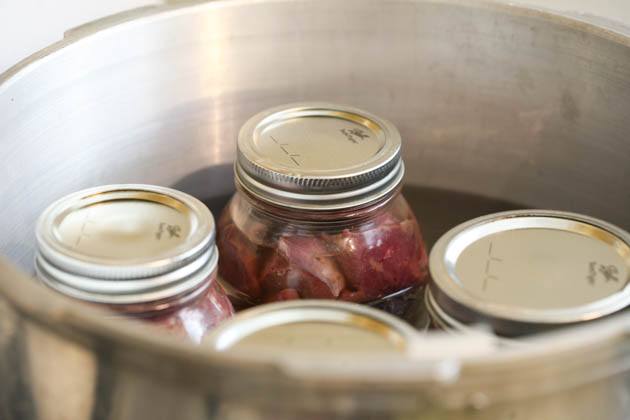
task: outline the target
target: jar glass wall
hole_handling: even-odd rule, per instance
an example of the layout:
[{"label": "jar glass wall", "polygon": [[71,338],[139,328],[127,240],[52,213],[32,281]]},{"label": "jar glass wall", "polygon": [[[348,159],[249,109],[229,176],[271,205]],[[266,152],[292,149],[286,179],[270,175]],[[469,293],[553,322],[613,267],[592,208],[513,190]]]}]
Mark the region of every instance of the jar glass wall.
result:
[{"label": "jar glass wall", "polygon": [[367,207],[326,212],[313,212],[284,209],[266,204],[240,191],[236,193],[220,217],[217,243],[221,251],[219,267],[221,276],[235,291],[232,295],[237,306],[247,306],[268,302],[292,299],[336,299],[361,303],[372,302],[401,291],[415,294],[418,287],[425,283],[427,276],[427,256],[418,223],[405,199],[398,190],[382,200]]},{"label": "jar glass wall", "polygon": [[150,322],[167,332],[178,336],[185,337],[194,342],[199,343],[213,329],[222,322],[230,318],[234,312],[230,300],[216,280],[216,269],[210,277],[207,284],[189,294],[172,299],[140,305],[110,306],[111,309],[121,314],[133,317],[141,320]]}]

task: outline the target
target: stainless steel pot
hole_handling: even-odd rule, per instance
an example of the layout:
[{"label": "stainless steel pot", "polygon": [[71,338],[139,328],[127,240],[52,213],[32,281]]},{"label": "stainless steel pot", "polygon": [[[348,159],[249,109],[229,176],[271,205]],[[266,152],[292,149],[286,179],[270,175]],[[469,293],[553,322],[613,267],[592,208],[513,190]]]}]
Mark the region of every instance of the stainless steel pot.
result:
[{"label": "stainless steel pot", "polygon": [[[413,361],[359,358],[351,365],[337,366],[333,357],[294,358],[289,354],[218,354],[205,347],[189,346],[102,318],[100,312],[52,294],[31,280],[35,218],[50,201],[64,194],[95,184],[133,182],[173,185],[203,198],[231,192],[230,169],[238,127],[253,113],[274,105],[303,100],[325,100],[353,104],[396,122],[403,136],[408,185],[460,191],[534,206],[582,212],[630,228],[630,182],[630,37],[598,27],[533,10],[469,1],[279,0],[264,2],[245,0],[138,10],[70,31],[62,40],[0,76],[0,134],[1,172],[0,249],[7,259],[0,264],[0,419],[258,419],[262,418],[349,419],[625,419],[630,413],[630,314],[536,338],[525,348],[498,351],[475,337],[428,337],[426,351]],[[426,198],[426,206],[451,207],[466,215],[472,205],[465,201],[439,204],[440,194]]]}]

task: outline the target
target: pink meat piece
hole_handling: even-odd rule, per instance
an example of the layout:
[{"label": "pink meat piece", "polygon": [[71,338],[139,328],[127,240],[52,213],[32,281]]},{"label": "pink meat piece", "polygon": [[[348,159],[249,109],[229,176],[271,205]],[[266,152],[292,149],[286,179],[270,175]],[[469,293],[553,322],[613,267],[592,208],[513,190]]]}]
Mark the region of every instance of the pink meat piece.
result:
[{"label": "pink meat piece", "polygon": [[264,295],[274,294],[280,291],[288,288],[295,289],[298,284],[289,284],[287,277],[290,268],[287,259],[276,251],[275,251],[269,256],[260,273],[259,280],[260,286]]},{"label": "pink meat piece", "polygon": [[337,261],[348,283],[348,288],[341,293],[340,298],[346,300],[361,302],[371,301],[405,288],[420,284],[426,280],[427,274],[427,256],[416,221],[412,218],[401,221],[396,220],[392,215],[385,213],[374,220],[372,227],[360,230],[345,230],[334,238],[338,253]]},{"label": "pink meat piece", "polygon": [[[338,267],[334,258],[330,252],[326,247],[326,243],[317,237],[296,235],[294,236],[283,236],[278,241],[278,252],[286,257],[291,268],[308,274],[326,285],[333,297],[337,297],[345,287],[345,279]],[[312,281],[308,280],[306,281],[312,283]]]},{"label": "pink meat piece", "polygon": [[278,249],[268,260],[261,272],[260,281],[266,301],[276,300],[272,297],[283,290],[294,290],[298,293],[300,298],[307,299],[334,299],[335,296],[327,283],[294,265],[292,260],[290,262],[285,253]]},{"label": "pink meat piece", "polygon": [[259,298],[261,291],[259,282],[257,276],[261,251],[256,245],[249,241],[247,237],[233,224],[227,224],[222,226],[218,231],[217,244],[220,249],[219,272],[221,276],[229,281],[232,286],[244,293],[253,299]]},{"label": "pink meat piece", "polygon": [[289,289],[284,289],[278,292],[266,296],[264,300],[266,302],[273,302],[280,301],[293,300],[300,299],[300,296],[296,290],[288,288]]}]

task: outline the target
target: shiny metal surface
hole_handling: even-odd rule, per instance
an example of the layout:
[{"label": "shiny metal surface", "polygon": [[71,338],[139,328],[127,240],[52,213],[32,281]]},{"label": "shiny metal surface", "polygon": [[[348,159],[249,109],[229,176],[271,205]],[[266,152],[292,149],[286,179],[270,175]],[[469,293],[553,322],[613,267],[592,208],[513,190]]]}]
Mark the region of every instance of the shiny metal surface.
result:
[{"label": "shiny metal surface", "polygon": [[401,141],[399,132],[391,123],[367,112],[349,106],[317,102],[307,102],[280,106],[262,112],[249,119],[239,132],[235,167],[236,179],[240,186],[250,193],[263,200],[286,207],[317,210],[328,210],[354,207],[371,203],[383,197],[400,186],[405,169],[400,157]]},{"label": "shiny metal surface", "polygon": [[550,328],[598,319],[630,307],[630,233],[600,220],[574,213],[545,210],[522,210],[498,213],[480,217],[455,227],[445,234],[433,247],[430,258],[431,285],[433,301],[453,317],[465,322],[488,322],[498,333],[512,335]]},{"label": "shiny metal surface", "polygon": [[294,418],[387,419],[625,419],[630,411],[630,318],[628,314],[532,339],[527,348],[497,352],[476,340],[431,335],[422,360],[382,364],[360,359],[343,366],[258,353],[238,357],[167,340],[142,329],[103,318],[100,312],[62,298],[29,280],[34,253],[33,225],[40,212],[58,196],[99,184],[137,182],[175,186],[200,197],[227,194],[233,189],[221,169],[232,164],[237,130],[250,115],[278,104],[317,99],[351,104],[390,119],[401,131],[408,184],[461,191],[542,207],[586,213],[626,228],[630,226],[629,170],[630,40],[619,33],[531,10],[470,1],[254,1],[236,1],[137,11],[73,30],[62,41],[0,76],[0,151],[2,156],[0,194],[0,250],[8,258],[0,266],[0,417],[4,419],[290,419]]}]

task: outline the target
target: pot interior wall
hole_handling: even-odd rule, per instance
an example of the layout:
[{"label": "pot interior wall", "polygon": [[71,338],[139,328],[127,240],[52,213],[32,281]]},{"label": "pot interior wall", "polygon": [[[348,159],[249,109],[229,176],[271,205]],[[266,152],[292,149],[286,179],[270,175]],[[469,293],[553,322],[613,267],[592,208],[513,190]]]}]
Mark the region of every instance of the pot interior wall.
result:
[{"label": "pot interior wall", "polygon": [[0,87],[0,150],[1,162],[0,252],[30,271],[34,245],[33,230],[36,217],[50,201],[77,189],[104,183],[135,182],[173,185],[202,198],[224,197],[232,190],[231,167],[237,130],[250,115],[267,107],[294,101],[323,100],[353,104],[392,120],[402,131],[410,194],[426,226],[446,208],[454,215],[429,234],[435,236],[452,221],[478,213],[516,206],[555,208],[586,213],[630,228],[630,118],[630,46],[626,40],[571,22],[507,8],[460,4],[406,1],[328,1],[216,2],[129,22],[72,43],[90,29],[70,33],[62,44],[71,44],[6,77]]}]

